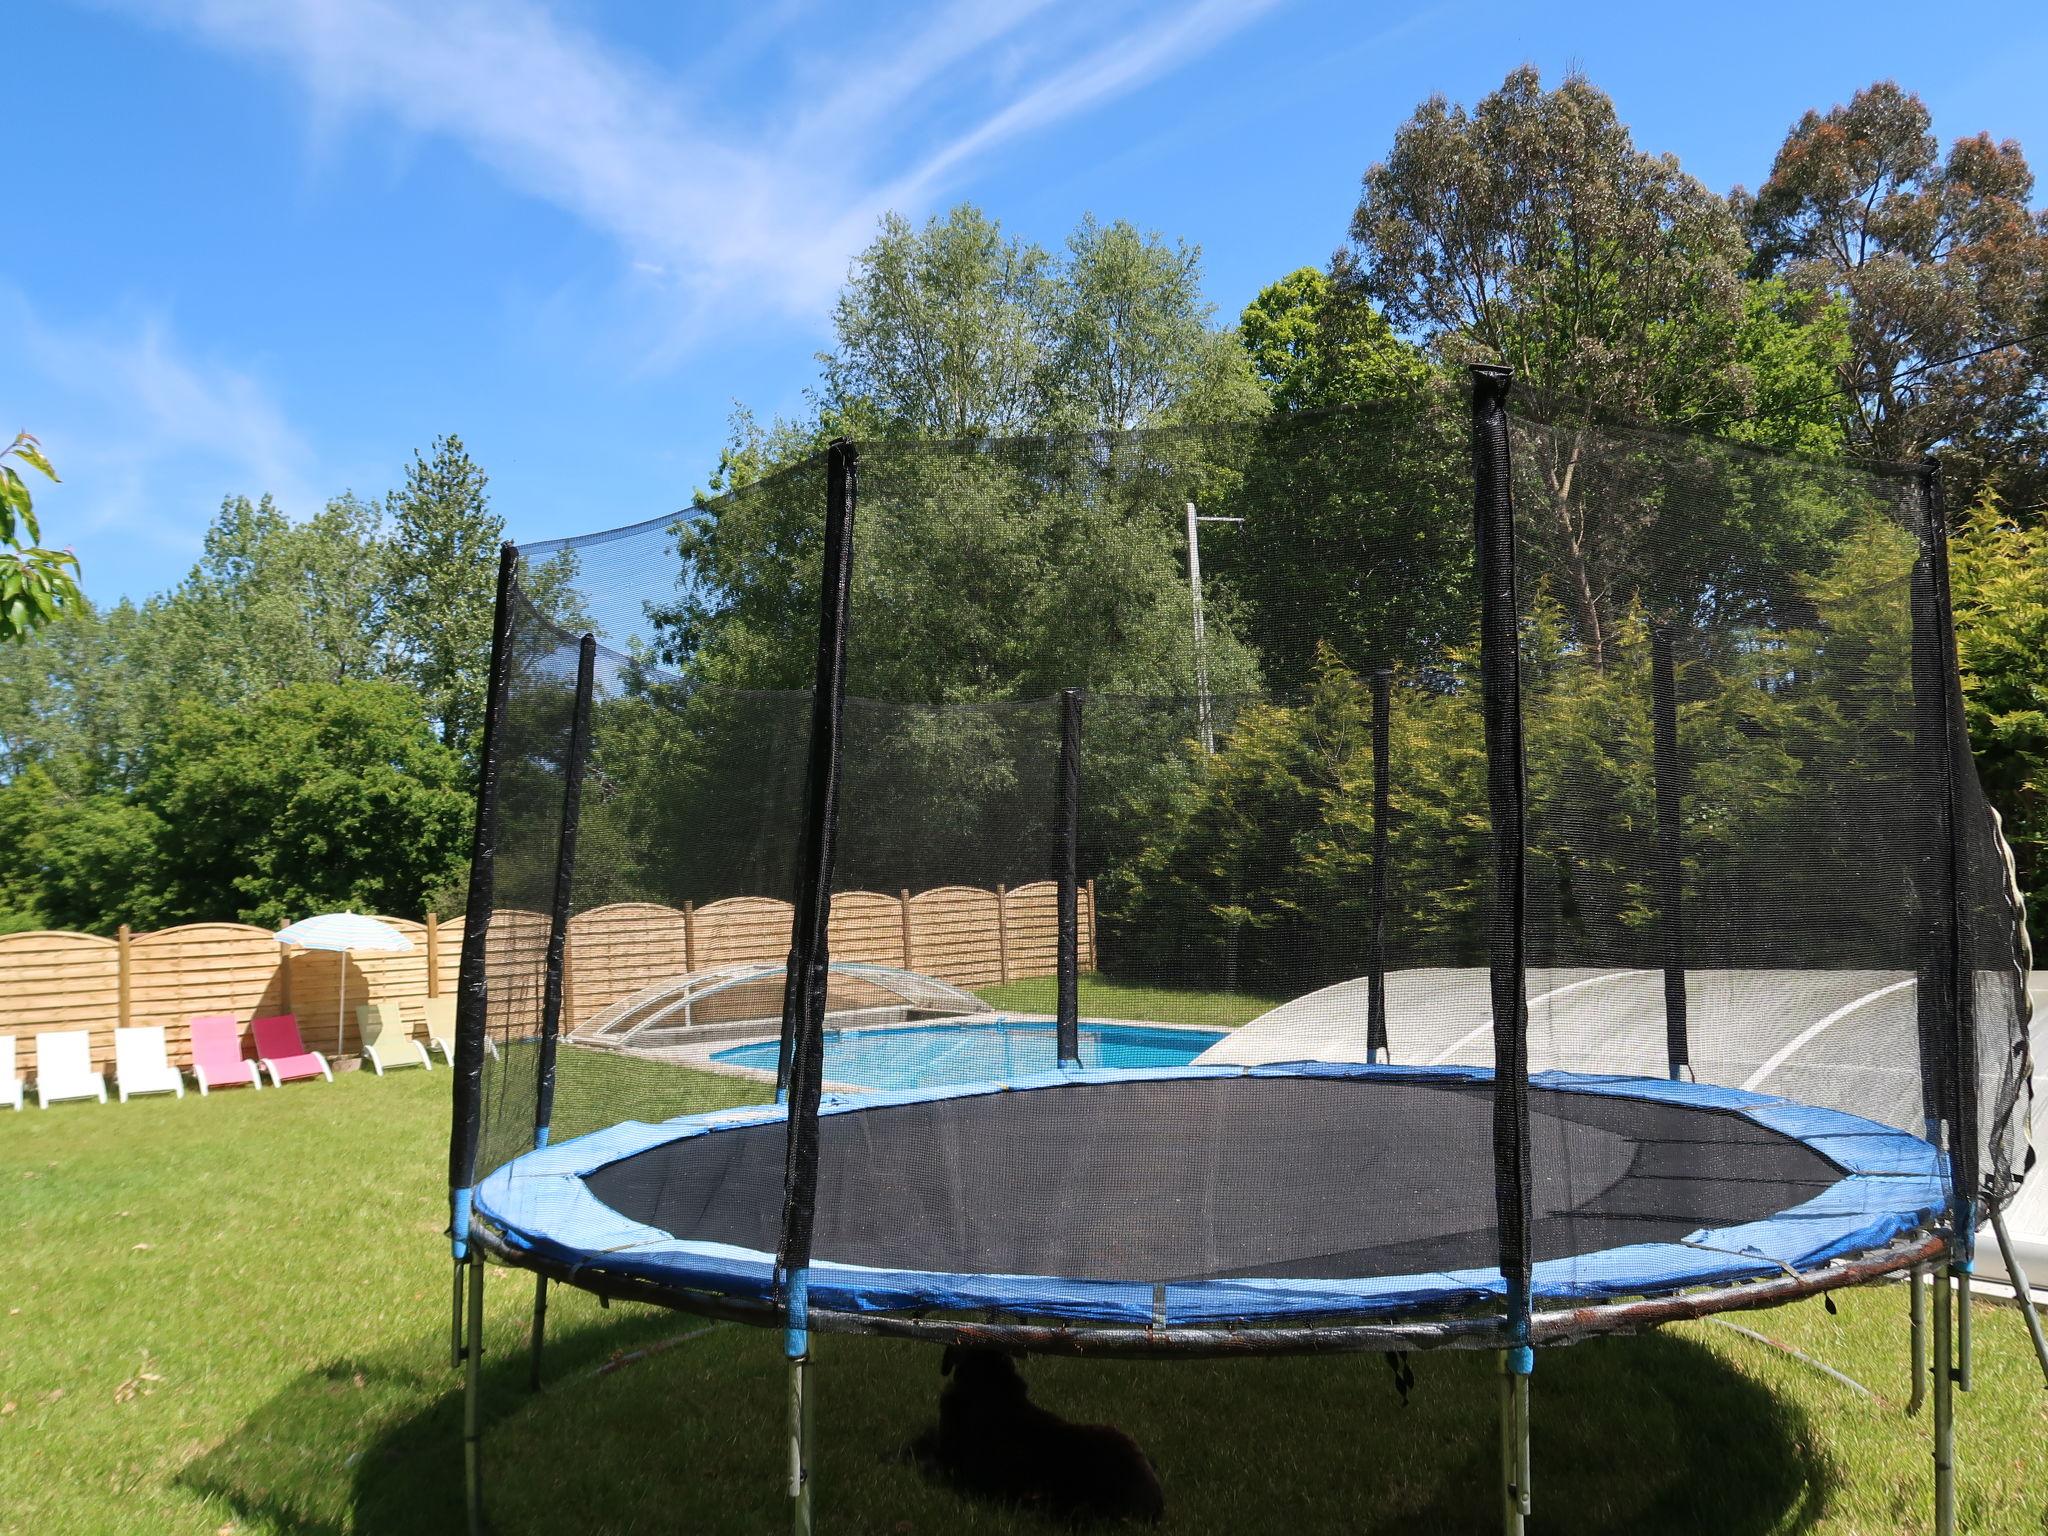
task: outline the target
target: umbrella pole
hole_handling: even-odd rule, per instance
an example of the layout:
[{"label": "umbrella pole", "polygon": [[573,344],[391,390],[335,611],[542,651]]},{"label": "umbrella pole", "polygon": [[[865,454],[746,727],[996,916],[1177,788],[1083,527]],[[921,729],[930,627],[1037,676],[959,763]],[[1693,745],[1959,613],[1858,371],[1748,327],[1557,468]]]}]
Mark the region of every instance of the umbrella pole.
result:
[{"label": "umbrella pole", "polygon": [[338,998],[336,1059],[339,1059],[343,1052],[343,1044],[345,1021],[346,950],[337,951],[340,976]]}]

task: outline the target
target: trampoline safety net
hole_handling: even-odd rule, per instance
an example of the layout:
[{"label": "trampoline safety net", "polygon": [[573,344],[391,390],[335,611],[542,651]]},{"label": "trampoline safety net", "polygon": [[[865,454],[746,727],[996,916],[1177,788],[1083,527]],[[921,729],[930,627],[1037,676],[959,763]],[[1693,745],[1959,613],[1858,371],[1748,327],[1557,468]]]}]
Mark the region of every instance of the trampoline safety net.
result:
[{"label": "trampoline safety net", "polygon": [[1959,1248],[2024,1173],[2029,1069],[2018,907],[1964,736],[1949,617],[1940,485],[1930,470],[1782,458],[1740,445],[1511,411],[1501,380],[1480,375],[1471,398],[1193,427],[1016,440],[844,443],[665,519],[516,550],[504,584],[464,976],[452,1175],[505,1255],[630,1274],[683,1300],[715,1293],[773,1314],[805,1272],[814,1307],[1184,1326],[1387,1316],[1477,1316],[1513,1341],[1548,1309],[1781,1277],[1941,1231]]}]

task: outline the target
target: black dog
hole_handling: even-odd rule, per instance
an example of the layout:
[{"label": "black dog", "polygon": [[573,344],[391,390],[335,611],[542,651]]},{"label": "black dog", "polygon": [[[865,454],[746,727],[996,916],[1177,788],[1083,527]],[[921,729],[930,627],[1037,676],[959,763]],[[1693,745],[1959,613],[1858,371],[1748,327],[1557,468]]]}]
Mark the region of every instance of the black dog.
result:
[{"label": "black dog", "polygon": [[938,1426],[920,1436],[911,1450],[921,1464],[945,1476],[964,1493],[1036,1507],[1051,1516],[1075,1523],[1131,1519],[1157,1522],[1163,1514],[1164,1496],[1158,1476],[1142,1450],[1128,1435],[1109,1425],[1073,1425],[1029,1400],[1028,1387],[1008,1354],[993,1348],[951,1346],[945,1350],[940,1370],[951,1379],[940,1394]]}]

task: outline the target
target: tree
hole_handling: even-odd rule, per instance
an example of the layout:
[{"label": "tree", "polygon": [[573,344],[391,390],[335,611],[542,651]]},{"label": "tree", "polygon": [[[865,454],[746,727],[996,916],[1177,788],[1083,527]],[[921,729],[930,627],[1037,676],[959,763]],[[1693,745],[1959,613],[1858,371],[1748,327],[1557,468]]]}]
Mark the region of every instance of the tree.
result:
[{"label": "tree", "polygon": [[1987,797],[2000,809],[2015,854],[2022,888],[2031,910],[2039,914],[2048,898],[2048,522],[2023,524],[2011,516],[1994,490],[1987,488],[1966,511],[1951,543],[1951,572],[1956,636],[1969,732]]},{"label": "tree", "polygon": [[748,418],[739,421],[718,481],[730,487],[762,472],[761,449],[773,445],[782,463],[835,435],[962,438],[1232,419],[1264,409],[1241,350],[1211,325],[1212,309],[1200,296],[1200,248],[1085,216],[1056,259],[1034,244],[1004,237],[1000,224],[964,204],[917,230],[896,214],[887,215],[877,238],[856,260],[834,311],[837,347],[820,357],[825,386],[815,422],[763,432]]},{"label": "tree", "polygon": [[443,743],[468,754],[480,729],[503,520],[489,510],[486,473],[471,460],[459,436],[435,438],[431,456],[416,453],[403,488],[388,498],[392,519],[388,596],[395,669],[413,684],[438,728]]},{"label": "tree", "polygon": [[1903,462],[1936,450],[1952,451],[1976,470],[2001,467],[2025,506],[2037,504],[2048,485],[2048,343],[2037,335],[2048,318],[2048,223],[2026,207],[2034,180],[2018,144],[1981,135],[1957,140],[1942,158],[1923,102],[1891,82],[1879,82],[1823,114],[1809,110],[1791,130],[1754,200],[1737,195],[1756,245],[1755,270],[1785,277],[1795,288],[1836,298],[1847,307],[1849,347],[1837,366],[1837,383],[1850,404],[1856,445],[1874,456]]},{"label": "tree", "polygon": [[[27,484],[12,463],[0,463],[0,642],[18,641],[82,600],[76,579],[77,559],[71,552],[40,547],[41,532]],[[22,431],[6,449],[0,449],[0,461],[11,457],[31,467],[55,483],[59,479],[36,438]]]},{"label": "tree", "polygon": [[1088,214],[1068,239],[1066,263],[1052,294],[1055,337],[1051,361],[1050,413],[1057,424],[1085,428],[1127,429],[1170,420],[1226,420],[1257,412],[1264,404],[1249,375],[1242,350],[1209,326],[1214,310],[1200,295],[1200,247],[1141,232],[1122,219],[1104,225]]},{"label": "tree", "polygon": [[323,909],[417,912],[428,890],[449,880],[459,865],[470,806],[459,755],[435,740],[419,700],[391,682],[306,683],[273,691],[235,710],[195,698],[178,707],[133,804],[160,824],[154,863],[166,918],[229,917],[268,925]]},{"label": "tree", "polygon": [[1237,335],[1274,406],[1285,411],[1411,399],[1427,386],[1432,371],[1421,350],[1397,336],[1382,314],[1354,289],[1339,285],[1326,271],[1304,266],[1263,288],[1241,314]]},{"label": "tree", "polygon": [[1577,638],[1597,660],[1636,588],[1614,552],[1641,548],[1659,507],[1655,498],[1590,495],[1588,459],[1610,448],[1597,424],[1616,417],[1730,423],[1759,419],[1759,400],[1796,401],[1780,381],[1759,381],[1758,366],[1808,356],[1778,333],[1798,312],[1749,295],[1741,276],[1749,253],[1728,204],[1681,170],[1675,158],[1639,151],[1608,97],[1576,74],[1546,93],[1535,70],[1524,66],[1471,112],[1431,97],[1399,131],[1388,159],[1370,168],[1336,272],[1339,282],[1379,304],[1395,329],[1422,337],[1445,363],[1505,362],[1540,429],[1525,431],[1519,447],[1545,520],[1543,557],[1554,571]]},{"label": "tree", "polygon": [[1001,225],[964,203],[917,231],[898,214],[885,214],[879,236],[858,256],[834,309],[837,350],[821,355],[828,405],[842,410],[863,401],[891,425],[932,436],[953,437],[1025,431],[1040,415],[1051,261],[1040,247],[1003,236]]}]

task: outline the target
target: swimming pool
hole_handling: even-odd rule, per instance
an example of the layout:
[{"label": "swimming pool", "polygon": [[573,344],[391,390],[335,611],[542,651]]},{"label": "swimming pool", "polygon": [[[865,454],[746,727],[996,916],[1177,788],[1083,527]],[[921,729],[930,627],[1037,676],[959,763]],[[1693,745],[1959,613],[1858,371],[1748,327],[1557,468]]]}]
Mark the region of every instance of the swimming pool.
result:
[{"label": "swimming pool", "polygon": [[[824,1076],[830,1082],[880,1089],[897,1089],[1010,1079],[1053,1070],[1057,1061],[1056,1030],[1051,1020],[1001,1020],[985,1023],[944,1023],[826,1033]],[[1180,1066],[1188,1063],[1219,1039],[1225,1031],[1083,1022],[1079,1027],[1079,1047],[1083,1065],[1113,1067]],[[779,1043],[771,1039],[714,1052],[714,1061],[773,1072]]]}]

